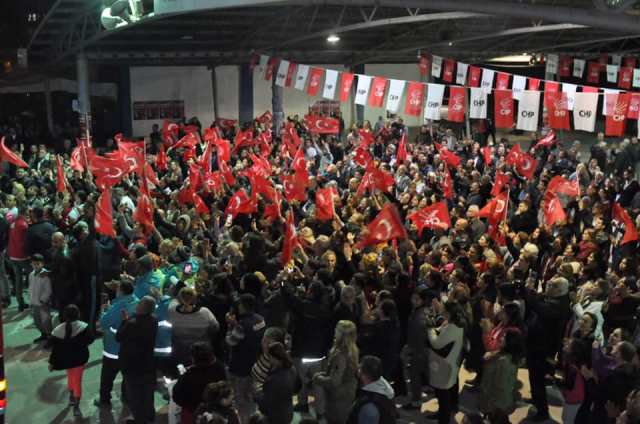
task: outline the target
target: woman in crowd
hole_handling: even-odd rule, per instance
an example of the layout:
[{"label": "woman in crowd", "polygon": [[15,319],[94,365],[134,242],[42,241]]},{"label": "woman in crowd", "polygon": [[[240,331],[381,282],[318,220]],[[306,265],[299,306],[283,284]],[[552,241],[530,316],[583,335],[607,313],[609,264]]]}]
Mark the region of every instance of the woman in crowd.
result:
[{"label": "woman in crowd", "polygon": [[220,423],[233,424],[241,424],[238,413],[233,406],[233,398],[234,394],[231,384],[226,381],[211,383],[206,386],[203,396],[202,401],[194,413],[194,424],[216,424]]},{"label": "woman in crowd", "polygon": [[295,388],[296,378],[292,360],[282,343],[277,342],[271,344],[268,349],[269,354],[272,367],[262,387],[262,392],[257,395],[258,403],[260,411],[264,414],[270,424],[289,424],[293,418],[293,399]]}]

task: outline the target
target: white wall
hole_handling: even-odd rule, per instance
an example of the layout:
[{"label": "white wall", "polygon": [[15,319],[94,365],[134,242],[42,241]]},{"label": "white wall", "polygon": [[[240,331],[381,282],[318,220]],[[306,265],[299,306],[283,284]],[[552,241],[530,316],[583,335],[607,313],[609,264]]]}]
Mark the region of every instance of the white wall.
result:
[{"label": "white wall", "polygon": [[[131,67],[131,102],[142,101],[156,101],[183,100],[185,104],[185,116],[189,118],[197,116],[204,125],[213,121],[213,104],[211,72],[203,66],[195,67]],[[151,131],[151,126],[155,123],[162,125],[162,120],[134,120],[132,115],[134,137],[146,135]],[[237,92],[234,99],[237,105]]]},{"label": "white wall", "polygon": [[217,116],[221,118],[232,119],[238,119],[239,113],[239,67],[234,65],[232,66],[222,66],[216,67],[216,81],[218,109]]}]

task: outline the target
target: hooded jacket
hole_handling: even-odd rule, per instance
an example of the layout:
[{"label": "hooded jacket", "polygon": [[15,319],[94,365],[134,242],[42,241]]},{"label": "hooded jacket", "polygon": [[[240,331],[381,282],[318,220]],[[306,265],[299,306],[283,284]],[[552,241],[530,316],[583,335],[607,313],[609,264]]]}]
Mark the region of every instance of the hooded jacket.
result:
[{"label": "hooded jacket", "polygon": [[395,395],[392,386],[382,377],[364,386],[357,391],[356,399],[351,409],[347,424],[388,424],[396,422],[396,409],[393,400]]},{"label": "hooded jacket", "polygon": [[126,310],[128,315],[134,315],[138,299],[134,294],[125,296],[119,296],[114,299],[111,305],[102,315],[100,319],[100,325],[103,332],[103,356],[112,359],[118,359],[120,346],[115,337],[116,333],[122,322],[121,311]]}]

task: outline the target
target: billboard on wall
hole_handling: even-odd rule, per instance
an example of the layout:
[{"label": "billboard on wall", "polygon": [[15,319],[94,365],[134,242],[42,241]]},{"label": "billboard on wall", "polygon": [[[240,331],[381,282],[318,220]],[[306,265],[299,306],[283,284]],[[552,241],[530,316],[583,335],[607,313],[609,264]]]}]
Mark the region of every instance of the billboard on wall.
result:
[{"label": "billboard on wall", "polygon": [[149,120],[172,119],[182,119],[184,116],[184,101],[180,100],[172,100],[168,101],[137,101],[133,103],[133,121]]},{"label": "billboard on wall", "polygon": [[154,14],[160,14],[182,12],[186,11],[233,7],[256,6],[261,6],[279,3],[283,2],[280,0],[154,0]]}]

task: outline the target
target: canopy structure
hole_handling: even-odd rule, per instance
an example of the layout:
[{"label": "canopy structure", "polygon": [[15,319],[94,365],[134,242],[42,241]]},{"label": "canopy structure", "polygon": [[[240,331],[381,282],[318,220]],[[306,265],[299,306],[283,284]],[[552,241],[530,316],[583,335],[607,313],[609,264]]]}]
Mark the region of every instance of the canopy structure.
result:
[{"label": "canopy structure", "polygon": [[[288,58],[297,62],[338,63],[350,66],[370,62],[415,62],[419,50],[473,63],[499,56],[525,53],[566,53],[575,56],[596,57],[600,52],[630,54],[640,51],[640,14],[636,7],[637,0],[539,0],[535,1],[463,0],[301,0],[287,1],[265,0],[154,0],[154,12],[135,22],[108,31],[101,23],[102,0],[58,0],[36,30],[28,46],[30,66],[55,66],[73,62],[75,55],[83,51],[89,61],[97,63],[160,64],[246,63],[252,51]],[[333,34],[340,36],[339,43],[329,44],[326,37]]]}]

